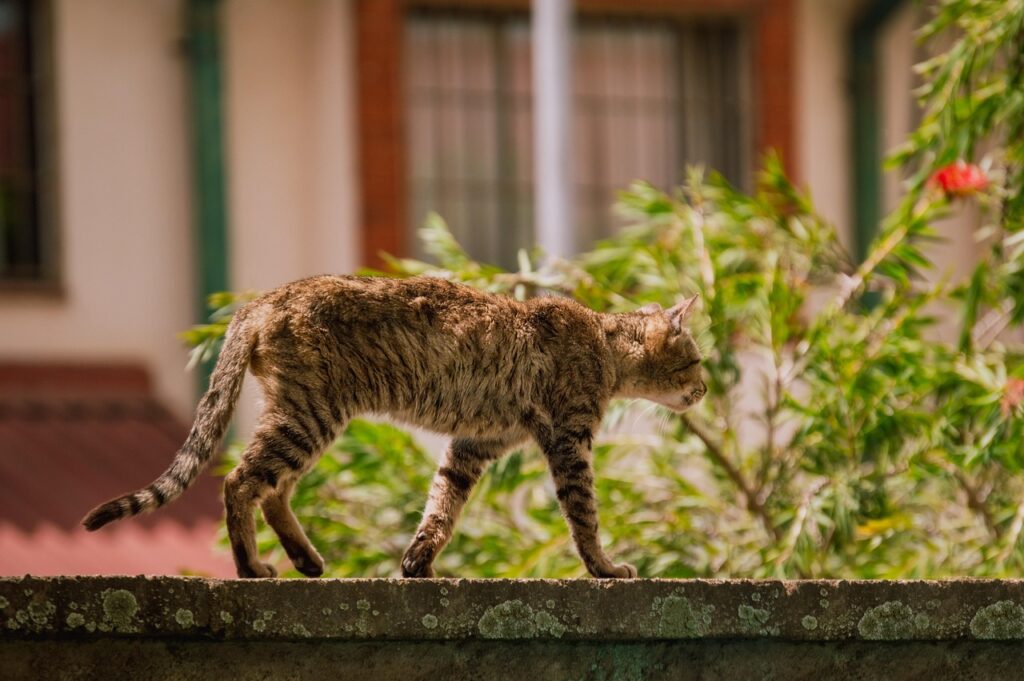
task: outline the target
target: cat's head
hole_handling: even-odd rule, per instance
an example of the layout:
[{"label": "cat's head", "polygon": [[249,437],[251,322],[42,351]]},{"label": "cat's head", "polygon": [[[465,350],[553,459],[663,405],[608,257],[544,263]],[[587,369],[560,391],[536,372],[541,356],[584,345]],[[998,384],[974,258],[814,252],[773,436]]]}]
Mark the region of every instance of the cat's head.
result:
[{"label": "cat's head", "polygon": [[621,392],[625,396],[638,397],[650,400],[678,412],[683,412],[699,402],[708,390],[702,376],[700,351],[685,322],[696,306],[697,296],[695,295],[666,310],[656,303],[647,305],[630,314],[629,332],[624,357],[627,368]]}]

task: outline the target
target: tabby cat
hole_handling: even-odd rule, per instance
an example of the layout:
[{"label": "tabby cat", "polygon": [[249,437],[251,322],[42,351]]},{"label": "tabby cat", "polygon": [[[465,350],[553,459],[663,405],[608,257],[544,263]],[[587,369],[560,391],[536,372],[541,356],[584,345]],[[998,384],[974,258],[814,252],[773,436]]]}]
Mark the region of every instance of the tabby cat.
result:
[{"label": "tabby cat", "polygon": [[259,561],[256,543],[254,509],[258,505],[298,571],[309,576],[321,576],[325,565],[291,511],[290,498],[297,482],[353,416],[370,411],[453,436],[432,482],[423,518],[401,563],[404,577],[430,577],[434,559],[450,539],[454,524],[473,487],[489,463],[531,437],[539,444],[553,475],[559,502],[586,570],[596,577],[636,577],[634,566],[613,564],[600,545],[591,456],[591,439],[612,397],[643,397],[681,413],[705,395],[698,348],[683,324],[697,296],[666,310],[652,304],[632,313],[600,314],[564,297],[541,297],[523,303],[436,278],[403,279],[321,276],[291,283],[260,296],[237,311],[227,331],[223,348],[189,435],[167,470],[146,488],[111,500],[91,511],[82,523],[91,532],[115,520],[158,508],[179,496],[209,462],[225,433],[247,367],[260,380],[266,404],[240,464],[225,478],[224,491],[228,532],[239,577],[273,577],[275,568]]}]

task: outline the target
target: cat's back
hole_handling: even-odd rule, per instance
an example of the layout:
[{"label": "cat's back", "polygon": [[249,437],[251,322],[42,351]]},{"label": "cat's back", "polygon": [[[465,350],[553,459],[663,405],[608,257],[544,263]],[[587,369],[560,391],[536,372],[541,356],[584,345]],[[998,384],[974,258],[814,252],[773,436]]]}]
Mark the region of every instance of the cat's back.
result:
[{"label": "cat's back", "polygon": [[289,334],[304,336],[341,328],[352,332],[370,328],[384,334],[390,329],[399,329],[404,334],[453,334],[462,336],[504,328],[510,331],[527,321],[526,306],[512,299],[482,292],[467,286],[434,277],[397,278],[323,275],[292,282],[261,296],[256,302],[266,329],[287,327]]},{"label": "cat's back", "polygon": [[475,437],[515,430],[521,414],[530,412],[556,398],[563,404],[579,391],[600,402],[605,380],[600,326],[596,314],[575,302],[564,298],[535,299],[525,303],[437,278],[425,277],[394,279],[379,277],[322,276],[291,283],[258,299],[264,318],[250,368],[273,390],[273,381],[313,380],[311,376],[328,376],[331,384],[345,385],[349,411],[388,413],[405,421],[441,432]]}]

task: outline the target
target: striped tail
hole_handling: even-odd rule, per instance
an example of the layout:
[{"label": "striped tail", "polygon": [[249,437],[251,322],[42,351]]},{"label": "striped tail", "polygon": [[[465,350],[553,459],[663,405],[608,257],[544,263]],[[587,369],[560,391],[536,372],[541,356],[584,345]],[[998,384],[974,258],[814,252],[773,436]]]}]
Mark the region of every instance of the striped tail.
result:
[{"label": "striped tail", "polygon": [[120,496],[93,509],[81,522],[87,530],[94,531],[113,521],[157,509],[178,497],[191,485],[209,462],[225,433],[236,403],[255,342],[255,334],[250,324],[243,324],[243,315],[240,309],[228,329],[219,358],[211,377],[209,388],[199,403],[195,421],[185,442],[176,454],[167,470],[148,486],[138,491]]}]

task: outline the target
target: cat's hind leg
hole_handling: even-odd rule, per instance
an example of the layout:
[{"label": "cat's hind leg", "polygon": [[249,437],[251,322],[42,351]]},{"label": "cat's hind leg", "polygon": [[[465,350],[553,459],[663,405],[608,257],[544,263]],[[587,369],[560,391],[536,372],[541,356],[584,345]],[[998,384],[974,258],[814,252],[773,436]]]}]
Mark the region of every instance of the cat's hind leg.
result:
[{"label": "cat's hind leg", "polygon": [[479,479],[489,462],[499,457],[510,445],[503,442],[455,438],[448,448],[433,479],[423,517],[414,537],[402,560],[402,577],[433,577],[432,562],[451,538],[455,523],[474,486]]},{"label": "cat's hind leg", "polygon": [[[261,497],[269,493],[274,481],[268,481],[265,474],[256,472],[244,462],[226,476],[224,484],[224,496],[227,530],[238,577],[276,577],[276,571],[270,564],[259,562],[256,541],[256,528],[254,514],[255,507]],[[247,454],[254,449],[247,449]]]},{"label": "cat's hind leg", "polygon": [[[265,412],[238,466],[225,478],[224,493],[228,534],[239,577],[271,577],[277,574],[272,566],[260,562],[256,542],[255,507],[274,497],[279,497],[279,486],[288,481],[293,481],[312,464],[324,445],[317,436],[302,426],[302,422],[281,413]],[[269,501],[275,521],[286,518],[277,502]]]},{"label": "cat's hind leg", "polygon": [[307,576],[314,577],[322,575],[324,570],[324,561],[310,541],[300,525],[290,505],[290,499],[300,476],[279,483],[278,488],[269,494],[261,503],[262,511],[267,522],[277,535],[289,558],[299,572]]}]

